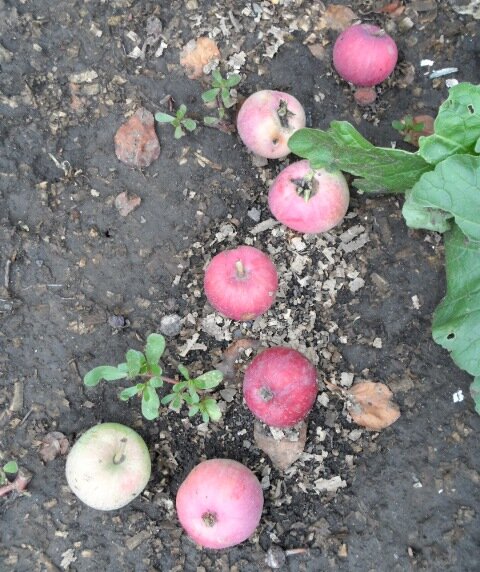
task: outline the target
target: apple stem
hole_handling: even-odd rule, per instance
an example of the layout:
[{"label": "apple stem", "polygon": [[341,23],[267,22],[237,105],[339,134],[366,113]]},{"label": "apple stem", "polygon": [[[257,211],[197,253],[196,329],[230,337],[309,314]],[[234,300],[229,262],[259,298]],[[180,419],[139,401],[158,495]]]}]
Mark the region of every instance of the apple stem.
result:
[{"label": "apple stem", "polygon": [[245,268],[243,263],[241,260],[237,260],[235,264],[237,278],[244,278],[246,275]]},{"label": "apple stem", "polygon": [[125,451],[127,442],[127,438],[125,437],[120,440],[121,445],[120,450],[116,452],[113,458],[113,463],[114,465],[118,465],[124,462],[126,457],[125,456]]},{"label": "apple stem", "polygon": [[209,512],[207,512],[202,515],[202,519],[205,525],[210,528],[214,526],[217,522],[217,517],[215,513]]},{"label": "apple stem", "polygon": [[288,109],[288,103],[284,100],[280,100],[280,102],[277,110],[277,114],[279,118],[282,128],[289,128],[289,118],[294,116],[295,114]]}]

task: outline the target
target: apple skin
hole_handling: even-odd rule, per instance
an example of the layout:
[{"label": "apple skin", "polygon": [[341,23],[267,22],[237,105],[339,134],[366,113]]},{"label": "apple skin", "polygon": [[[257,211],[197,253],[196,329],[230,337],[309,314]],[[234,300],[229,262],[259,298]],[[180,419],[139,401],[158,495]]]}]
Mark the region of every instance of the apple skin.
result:
[{"label": "apple skin", "polygon": [[254,532],[260,521],[264,502],[262,489],[258,480],[251,470],[237,461],[226,459],[211,459],[201,463],[192,470],[179,488],[176,498],[176,506],[178,517],[183,528],[195,542],[206,548],[219,549],[229,548],[244,541]]},{"label": "apple skin", "polygon": [[291,427],[305,418],[315,402],[318,390],[316,369],[306,357],[296,350],[286,347],[273,347],[263,351],[254,358],[245,371],[243,386],[243,393],[247,406],[256,417],[269,426],[280,428],[286,428]]},{"label": "apple skin", "polygon": [[69,487],[80,500],[90,507],[99,510],[115,510],[125,506],[143,491],[150,477],[151,471],[151,463],[149,451],[142,437],[131,428],[117,423],[104,423],[95,426],[86,431],[75,443],[68,455],[66,463],[66,476]]},{"label": "apple skin", "polygon": [[[345,178],[341,172],[330,172],[323,169],[312,170],[307,160],[302,160],[291,164],[281,171],[271,186],[268,197],[269,208],[276,219],[293,230],[304,233],[317,233],[326,232],[341,222],[348,209],[350,197],[348,186]],[[313,192],[307,200],[299,194],[296,182],[307,181],[305,177],[314,172],[313,183]]]},{"label": "apple skin", "polygon": [[[271,90],[261,90],[249,96],[242,105],[237,117],[237,128],[239,136],[248,149],[259,156],[270,159],[277,159],[286,157],[290,152],[288,145],[288,140],[293,133],[306,125],[306,119],[304,109],[298,100],[289,94],[283,92]],[[287,116],[281,117],[278,112],[286,102],[288,111]]]},{"label": "apple skin", "polygon": [[372,87],[384,81],[392,72],[397,62],[398,52],[395,41],[379,27],[368,24],[357,24],[351,26],[342,32],[336,41],[333,50],[333,63],[336,70],[343,79],[359,87]]},{"label": "apple skin", "polygon": [[206,296],[211,305],[223,316],[240,321],[246,321],[254,319],[269,309],[274,302],[278,284],[278,277],[275,267],[268,256],[255,247],[244,245],[237,248],[223,251],[212,258],[205,271],[204,286]]}]

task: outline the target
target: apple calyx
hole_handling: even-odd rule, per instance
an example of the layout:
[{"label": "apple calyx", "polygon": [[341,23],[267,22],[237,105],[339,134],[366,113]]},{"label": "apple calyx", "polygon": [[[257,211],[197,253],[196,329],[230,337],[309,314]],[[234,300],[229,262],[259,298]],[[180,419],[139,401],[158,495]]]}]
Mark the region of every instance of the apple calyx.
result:
[{"label": "apple calyx", "polygon": [[259,393],[260,396],[264,402],[268,402],[272,400],[274,396],[273,392],[266,386],[264,386],[260,388]]},{"label": "apple calyx", "polygon": [[247,275],[244,264],[243,264],[242,260],[237,260],[235,263],[236,275],[238,279],[245,279]]},{"label": "apple calyx", "polygon": [[217,522],[217,517],[216,513],[208,512],[207,512],[202,515],[202,519],[205,525],[210,528],[214,526]]},{"label": "apple calyx", "polygon": [[301,197],[307,202],[318,192],[319,188],[318,182],[314,176],[315,174],[313,170],[310,170],[303,178],[297,179],[290,179],[291,183],[296,187],[297,194]]},{"label": "apple calyx", "polygon": [[113,464],[115,465],[119,465],[123,463],[126,459],[125,452],[127,443],[127,439],[128,438],[124,437],[120,440],[121,444],[119,451],[115,452],[113,459]]},{"label": "apple calyx", "polygon": [[295,116],[295,113],[291,112],[288,107],[288,103],[284,100],[280,100],[280,102],[277,110],[277,114],[282,128],[289,128],[290,126],[289,122],[289,118]]}]

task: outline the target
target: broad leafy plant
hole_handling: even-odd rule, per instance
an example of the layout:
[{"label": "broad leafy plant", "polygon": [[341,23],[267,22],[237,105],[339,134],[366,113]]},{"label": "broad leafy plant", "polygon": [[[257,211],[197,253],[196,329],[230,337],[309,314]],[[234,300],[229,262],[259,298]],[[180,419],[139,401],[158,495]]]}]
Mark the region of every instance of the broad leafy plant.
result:
[{"label": "broad leafy plant", "polygon": [[309,160],[314,168],[338,169],[349,173],[355,177],[353,185],[364,192],[405,193],[405,200],[402,212],[408,226],[412,228],[438,231],[445,236],[447,290],[445,298],[435,310],[432,327],[433,339],[449,351],[455,363],[474,377],[471,389],[477,412],[480,413],[480,86],[462,82],[451,88],[448,99],[440,106],[432,135],[420,137],[418,151],[410,152],[398,149],[374,147],[349,122],[333,121],[328,130],[304,129],[298,131],[289,139],[289,147],[296,154]]},{"label": "broad leafy plant", "polygon": [[[160,405],[167,405],[178,413],[184,404],[187,405],[189,418],[200,413],[204,422],[217,421],[221,418],[221,412],[215,399],[207,393],[214,389],[223,381],[223,374],[218,370],[213,370],[192,379],[184,365],[177,366],[183,378],[182,382],[165,376],[159,362],[165,350],[165,339],[161,334],[152,333],[147,338],[144,353],[130,348],[126,353],[126,360],[116,366],[105,365],[96,367],[88,372],[84,377],[84,384],[89,387],[93,387],[99,384],[101,380],[114,381],[125,379],[132,381],[138,378],[143,380],[120,391],[119,398],[124,401],[137,397],[141,397],[141,410],[144,417],[149,420],[154,420],[160,416]],[[165,383],[171,385],[171,391],[161,398],[156,391],[163,387]]]}]

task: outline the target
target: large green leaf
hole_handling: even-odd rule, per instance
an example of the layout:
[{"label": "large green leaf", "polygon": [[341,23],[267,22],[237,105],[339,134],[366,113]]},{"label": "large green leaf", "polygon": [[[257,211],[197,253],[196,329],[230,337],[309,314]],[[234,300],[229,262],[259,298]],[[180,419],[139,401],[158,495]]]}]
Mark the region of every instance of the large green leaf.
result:
[{"label": "large green leaf", "polygon": [[451,357],[458,366],[474,376],[480,376],[480,244],[468,240],[456,225],[445,236],[447,287],[447,293],[445,298],[435,310],[432,327],[433,338],[439,344],[451,352]]},{"label": "large green leaf", "polygon": [[116,367],[112,366],[98,366],[87,373],[84,377],[84,383],[86,386],[93,387],[97,385],[102,379],[109,381],[113,381],[125,378],[129,375],[125,372],[120,370]]},{"label": "large green leaf", "polygon": [[340,170],[356,176],[353,185],[365,192],[385,192],[394,193],[403,192],[413,186],[423,174],[433,168],[424,159],[417,154],[393,148],[377,148],[367,141],[350,123],[342,121],[333,121],[327,131],[315,129],[300,129],[290,137],[288,144],[293,153],[309,160],[313,168],[326,168],[330,170]]},{"label": "large green leaf", "polygon": [[[425,228],[443,231],[442,229],[428,226],[418,213],[423,209],[425,212],[425,220],[429,217],[436,217],[445,224],[447,219],[454,218],[456,223],[467,237],[474,241],[480,241],[480,156],[466,155],[456,155],[447,158],[436,166],[434,170],[423,175],[407,196],[403,212],[408,226],[415,228]],[[432,214],[432,211],[441,211],[441,213]]]},{"label": "large green leaf", "polygon": [[475,404],[475,409],[479,415],[480,413],[480,376],[477,376],[474,380],[470,387],[470,391]]},{"label": "large green leaf", "polygon": [[466,154],[475,152],[476,147],[480,134],[480,86],[465,82],[450,88],[448,99],[440,106],[438,114],[434,124],[434,135],[420,138],[419,145],[419,154],[429,163],[436,164],[454,154]]}]

